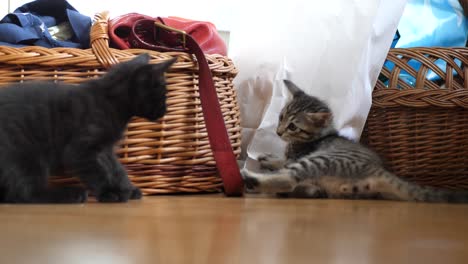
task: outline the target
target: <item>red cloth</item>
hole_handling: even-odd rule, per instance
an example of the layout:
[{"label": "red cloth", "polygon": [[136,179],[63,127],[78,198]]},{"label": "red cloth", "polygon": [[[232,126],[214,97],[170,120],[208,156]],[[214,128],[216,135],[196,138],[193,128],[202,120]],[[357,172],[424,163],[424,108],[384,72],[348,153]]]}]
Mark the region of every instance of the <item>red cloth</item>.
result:
[{"label": "red cloth", "polygon": [[119,16],[109,21],[109,34],[112,46],[121,49],[135,48],[136,46],[129,43],[128,38],[132,31],[132,26],[139,20],[144,19],[148,19],[162,22],[168,26],[184,31],[194,38],[205,54],[219,54],[225,56],[227,55],[227,46],[217,31],[215,25],[209,22],[197,21],[173,16],[167,17],[160,17],[156,18],[136,13],[130,13],[125,15]]}]

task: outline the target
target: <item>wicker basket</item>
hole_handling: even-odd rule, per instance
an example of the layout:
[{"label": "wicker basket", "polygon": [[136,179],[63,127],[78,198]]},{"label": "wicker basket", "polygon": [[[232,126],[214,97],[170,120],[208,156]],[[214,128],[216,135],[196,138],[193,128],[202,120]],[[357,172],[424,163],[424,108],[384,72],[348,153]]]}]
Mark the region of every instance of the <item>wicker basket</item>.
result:
[{"label": "wicker basket", "polygon": [[[90,78],[101,76],[107,68],[117,63],[129,60],[142,53],[149,53],[152,59],[150,63],[157,63],[178,55],[178,60],[166,75],[168,86],[167,114],[157,123],[138,118],[132,120],[117,151],[120,160],[125,166],[133,183],[142,189],[144,194],[215,192],[222,191],[222,182],[218,175],[210,147],[204,122],[198,91],[198,68],[192,55],[180,52],[159,52],[139,49],[119,50],[109,48],[107,28],[108,18],[107,12],[96,15],[91,31],[91,49],[86,50],[67,48],[56,48],[50,49],[34,46],[19,48],[0,46],[0,84],[33,80],[51,80],[72,83],[78,83]],[[235,154],[240,155],[240,116],[236,93],[232,82],[238,71],[229,58],[218,55],[206,55],[213,76],[224,118]],[[78,179],[57,176],[51,179],[51,184],[64,184],[68,185],[79,184]]]},{"label": "wicker basket", "polygon": [[[387,60],[395,63],[392,69],[384,67],[373,92],[373,104],[361,140],[382,155],[388,163],[389,167],[398,175],[421,184],[442,187],[458,189],[468,189],[468,48],[413,48],[409,49],[392,49],[387,56]],[[414,78],[415,82],[412,86],[401,78],[402,70]],[[439,76],[440,80],[431,81],[426,78],[429,69]],[[409,65],[415,61],[420,62],[421,66],[417,71]],[[441,60],[446,62],[446,67],[442,69],[434,63]]]}]

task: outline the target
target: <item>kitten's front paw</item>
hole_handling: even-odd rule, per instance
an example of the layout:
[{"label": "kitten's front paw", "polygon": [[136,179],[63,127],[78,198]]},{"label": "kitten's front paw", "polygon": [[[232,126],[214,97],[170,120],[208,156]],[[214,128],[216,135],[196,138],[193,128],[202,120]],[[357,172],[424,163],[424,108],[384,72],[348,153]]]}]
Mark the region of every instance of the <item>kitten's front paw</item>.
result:
[{"label": "kitten's front paw", "polygon": [[60,201],[58,202],[67,203],[83,203],[87,201],[88,196],[88,192],[84,188],[78,187],[63,187],[61,190],[62,196],[61,194]]},{"label": "kitten's front paw", "polygon": [[127,202],[130,198],[132,195],[133,190],[129,189],[116,189],[108,188],[103,190],[97,195],[97,199],[99,202],[110,203],[123,202]]},{"label": "kitten's front paw", "polygon": [[84,203],[86,202],[88,198],[88,194],[87,190],[83,190],[78,192],[77,192],[75,197],[76,199],[75,201],[78,203]]},{"label": "kitten's front paw", "polygon": [[259,186],[259,182],[256,178],[249,175],[248,171],[244,169],[245,170],[241,170],[241,174],[244,181],[245,189],[246,192],[249,193],[256,193]]},{"label": "kitten's front paw", "polygon": [[137,187],[134,187],[134,188],[131,193],[130,198],[132,200],[138,200],[142,198],[142,194],[141,190]]},{"label": "kitten's front paw", "polygon": [[284,166],[284,160],[273,154],[268,153],[260,155],[259,155],[257,159],[260,164],[260,168],[266,170],[278,170]]}]

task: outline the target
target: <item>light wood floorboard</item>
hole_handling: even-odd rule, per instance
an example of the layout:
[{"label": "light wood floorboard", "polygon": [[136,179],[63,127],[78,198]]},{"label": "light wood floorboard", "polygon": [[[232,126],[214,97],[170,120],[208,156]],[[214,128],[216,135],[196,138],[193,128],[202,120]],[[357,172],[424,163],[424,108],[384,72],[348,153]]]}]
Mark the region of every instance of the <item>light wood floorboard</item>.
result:
[{"label": "light wood floorboard", "polygon": [[468,263],[468,205],[432,204],[374,201],[306,200],[256,198],[226,198],[221,195],[203,195],[199,196],[166,196],[146,197],[141,201],[135,201],[125,204],[100,204],[93,202],[82,205],[0,205],[0,264],[19,263],[73,264],[78,263],[118,264],[135,263],[217,263],[342,263],[346,264],[387,263]]}]

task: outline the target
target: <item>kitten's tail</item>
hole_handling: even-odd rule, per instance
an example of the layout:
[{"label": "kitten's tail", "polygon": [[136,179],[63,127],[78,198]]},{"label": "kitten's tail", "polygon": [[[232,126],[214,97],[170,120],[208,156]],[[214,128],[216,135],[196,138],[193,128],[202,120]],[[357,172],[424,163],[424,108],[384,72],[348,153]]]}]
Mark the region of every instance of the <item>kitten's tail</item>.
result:
[{"label": "kitten's tail", "polygon": [[385,199],[413,201],[439,203],[468,203],[468,191],[455,190],[451,190],[418,185],[404,180],[387,171],[385,171],[373,184],[378,193]]}]

